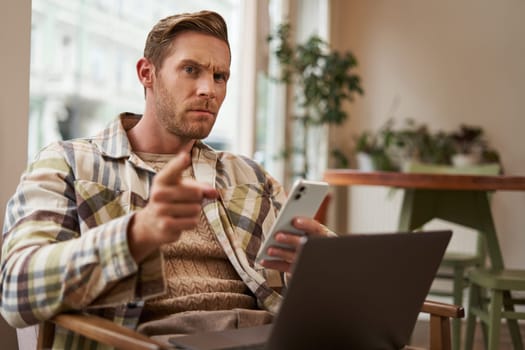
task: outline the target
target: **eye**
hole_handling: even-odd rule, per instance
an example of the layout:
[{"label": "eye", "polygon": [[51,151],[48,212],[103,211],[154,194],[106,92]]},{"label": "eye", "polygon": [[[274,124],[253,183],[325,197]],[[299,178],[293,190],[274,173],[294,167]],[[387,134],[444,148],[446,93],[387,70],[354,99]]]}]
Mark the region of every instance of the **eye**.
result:
[{"label": "eye", "polygon": [[197,73],[197,71],[196,67],[192,66],[185,66],[184,69],[185,72],[191,75],[193,75]]},{"label": "eye", "polygon": [[214,76],[214,80],[218,82],[226,82],[227,80],[227,78],[226,74],[222,73],[215,73]]}]

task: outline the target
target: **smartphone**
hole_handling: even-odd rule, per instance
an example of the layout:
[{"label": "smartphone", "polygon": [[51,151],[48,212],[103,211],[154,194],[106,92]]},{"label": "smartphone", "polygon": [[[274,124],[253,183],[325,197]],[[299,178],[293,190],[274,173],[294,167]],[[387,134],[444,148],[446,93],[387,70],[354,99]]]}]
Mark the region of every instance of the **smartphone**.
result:
[{"label": "smartphone", "polygon": [[256,258],[257,263],[263,260],[278,260],[278,258],[266,255],[266,252],[270,246],[280,247],[286,249],[293,249],[293,247],[279,243],[273,238],[277,232],[287,232],[299,235],[304,235],[305,233],[293,227],[292,220],[296,217],[301,216],[313,218],[314,217],[328,191],[329,185],[325,182],[297,179],[294,184],[270,231],[264,244]]}]

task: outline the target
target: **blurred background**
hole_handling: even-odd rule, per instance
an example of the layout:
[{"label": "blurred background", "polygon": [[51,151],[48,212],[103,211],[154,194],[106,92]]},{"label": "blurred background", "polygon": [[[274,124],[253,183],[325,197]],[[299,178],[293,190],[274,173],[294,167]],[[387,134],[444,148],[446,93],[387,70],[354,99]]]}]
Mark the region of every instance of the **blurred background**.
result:
[{"label": "blurred background", "polygon": [[[143,1],[135,0],[5,0],[0,22],[1,63],[5,78],[0,90],[0,162],[3,172],[0,187],[0,212],[5,212],[5,203],[14,191],[21,172],[41,147],[55,140],[91,135],[124,111],[142,113],[143,91],[135,75],[135,62],[141,57],[146,34],[158,19],[174,13],[210,9],[221,13],[228,23],[232,55],[232,73],[227,96],[214,130],[207,140],[213,147],[254,157],[288,188],[307,157],[313,157],[315,169],[306,176],[319,178],[327,167],[343,166],[331,154],[335,148],[346,160],[345,167],[356,168],[356,138],[365,130],[377,131],[390,119],[401,121],[409,118],[434,130],[453,131],[461,124],[480,126],[492,148],[497,149],[505,174],[525,175],[525,64],[525,2],[516,0],[455,0],[433,1],[403,0],[244,0]],[[275,53],[278,44],[266,38],[285,22],[292,26],[292,43],[305,43],[313,34],[327,43],[326,52],[352,52],[357,61],[352,71],[359,76],[363,93],[342,102],[341,109],[349,115],[341,124],[321,123],[315,139],[309,138],[314,155],[293,151],[308,132],[297,126],[297,118],[304,110],[297,98],[301,88],[298,84],[277,83],[281,67]],[[397,225],[400,196],[382,188],[332,188],[333,197],[329,208],[328,225],[340,233],[363,231],[393,230]],[[494,217],[507,267],[524,267],[525,218],[521,213],[525,205],[525,194],[516,192],[497,192],[492,201]],[[11,328],[0,327],[1,339],[12,339]],[[468,238],[456,243],[459,250],[469,246]]]}]

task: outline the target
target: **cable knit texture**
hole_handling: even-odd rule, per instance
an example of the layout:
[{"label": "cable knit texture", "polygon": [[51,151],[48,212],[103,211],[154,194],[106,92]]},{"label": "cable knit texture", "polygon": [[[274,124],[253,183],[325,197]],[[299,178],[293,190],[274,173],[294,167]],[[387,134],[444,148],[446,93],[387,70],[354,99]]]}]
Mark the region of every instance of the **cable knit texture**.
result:
[{"label": "cable knit texture", "polygon": [[[228,310],[236,308],[253,309],[257,308],[255,299],[234,269],[210,228],[203,212],[201,212],[199,224],[195,229],[184,231],[177,242],[165,245],[160,249],[164,256],[167,285],[167,293],[159,297],[147,301],[141,317],[141,323],[165,317],[177,313],[195,310]],[[161,168],[167,160],[159,158],[152,159],[141,152],[140,156],[153,168]],[[190,167],[183,174],[184,179],[192,176]]]}]

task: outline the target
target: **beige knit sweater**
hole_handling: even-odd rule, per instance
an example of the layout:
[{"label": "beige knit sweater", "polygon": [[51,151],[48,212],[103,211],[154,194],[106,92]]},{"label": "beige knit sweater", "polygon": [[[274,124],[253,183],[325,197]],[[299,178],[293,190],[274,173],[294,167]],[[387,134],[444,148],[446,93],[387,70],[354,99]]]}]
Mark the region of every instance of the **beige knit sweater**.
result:
[{"label": "beige knit sweater", "polygon": [[[257,308],[255,298],[237,274],[217,240],[210,229],[203,211],[198,226],[192,230],[184,231],[177,242],[164,245],[161,249],[164,256],[165,266],[165,274],[167,278],[167,293],[159,297],[147,301],[141,317],[141,322],[145,322],[181,312],[193,310],[227,310],[236,308],[251,309]],[[140,153],[139,156],[155,169],[159,169],[168,161],[167,157],[162,157]],[[189,167],[182,177],[192,177],[191,171]]]}]

